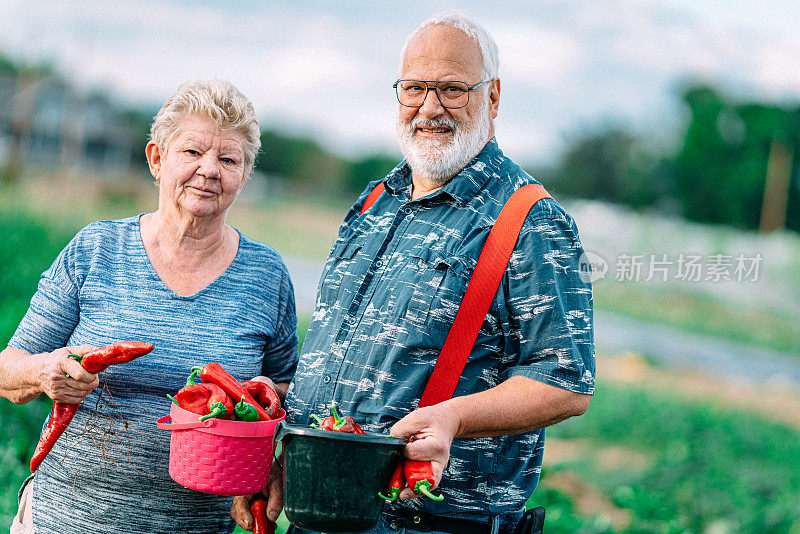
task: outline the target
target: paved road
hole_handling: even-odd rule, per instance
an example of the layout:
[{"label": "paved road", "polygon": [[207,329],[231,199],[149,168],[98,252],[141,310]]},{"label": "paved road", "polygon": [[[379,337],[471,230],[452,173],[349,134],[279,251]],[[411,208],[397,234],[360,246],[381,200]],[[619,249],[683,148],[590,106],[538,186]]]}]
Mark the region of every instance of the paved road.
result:
[{"label": "paved road", "polygon": [[[623,317],[603,311],[595,311],[595,337],[597,352],[605,353],[635,352],[667,365],[723,374],[729,377],[751,381],[781,383],[800,387],[800,355],[792,355],[723,339],[689,333],[670,327]],[[316,290],[323,262],[284,256],[293,280],[299,313],[312,313],[314,308]]]}]

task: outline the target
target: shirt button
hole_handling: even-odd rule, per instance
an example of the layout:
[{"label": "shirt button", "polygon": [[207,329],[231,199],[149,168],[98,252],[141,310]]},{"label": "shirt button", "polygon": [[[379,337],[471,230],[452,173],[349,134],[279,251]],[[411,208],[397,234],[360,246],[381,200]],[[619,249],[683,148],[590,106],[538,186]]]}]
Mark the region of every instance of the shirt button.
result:
[{"label": "shirt button", "polygon": [[330,383],[331,379],[330,375],[325,375],[323,378],[323,382],[326,384]]},{"label": "shirt button", "polygon": [[403,208],[402,210],[404,214],[411,214],[413,210],[411,208],[405,207],[407,208]]}]

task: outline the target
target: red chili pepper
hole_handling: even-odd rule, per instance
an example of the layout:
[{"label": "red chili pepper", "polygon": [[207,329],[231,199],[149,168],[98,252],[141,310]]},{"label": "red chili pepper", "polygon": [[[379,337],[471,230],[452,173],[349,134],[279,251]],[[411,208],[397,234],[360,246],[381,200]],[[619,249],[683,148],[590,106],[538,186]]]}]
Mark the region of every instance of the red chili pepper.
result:
[{"label": "red chili pepper", "polygon": [[186,386],[177,392],[174,398],[168,395],[177,405],[186,410],[199,415],[201,421],[211,418],[224,418],[228,419],[234,416],[234,406],[231,400],[221,387],[214,384],[193,384]]},{"label": "red chili pepper", "polygon": [[228,419],[233,418],[235,410],[232,400],[221,387],[214,384],[211,383],[207,384],[201,384],[210,390],[210,396],[208,402],[207,414],[200,418],[201,421],[214,417]]},{"label": "red chili pepper", "polygon": [[201,422],[213,417],[231,419],[234,415],[234,406],[232,401],[221,387],[211,383],[207,384],[195,383],[195,378],[199,371],[194,369],[187,379],[186,386],[179,390],[174,397],[167,395],[170,399],[183,409],[200,415]]},{"label": "red chili pepper", "polygon": [[91,373],[96,374],[106,369],[111,365],[126,363],[135,359],[152,351],[155,347],[150,343],[131,341],[122,341],[113,344],[98,348],[78,358],[76,358],[86,370]]},{"label": "red chili pepper", "polygon": [[254,381],[243,381],[242,384],[251,395],[267,412],[271,418],[275,416],[280,409],[281,405],[280,399],[274,389],[264,382]]},{"label": "red chili pepper", "polygon": [[[101,372],[111,365],[125,363],[151,352],[155,347],[149,343],[129,341],[123,341],[99,348],[89,352],[83,356],[73,355],[68,356],[75,359],[89,372],[95,374]],[[77,411],[79,404],[70,404],[55,402],[52,409],[49,421],[41,436],[30,462],[31,472],[35,472],[69,424]]]},{"label": "red chili pepper", "polygon": [[379,497],[389,502],[396,500],[406,485],[406,480],[403,467],[403,460],[401,459],[397,464],[390,481],[388,494],[390,495],[385,497],[382,493],[378,493]]},{"label": "red chili pepper", "polygon": [[250,510],[254,520],[253,534],[274,534],[276,527],[275,523],[268,520],[266,514],[267,502],[263,500],[259,499],[253,501],[250,506]]},{"label": "red chili pepper", "polygon": [[339,432],[354,433],[352,434],[366,435],[366,433],[357,423],[352,416],[348,416],[344,418],[344,423],[337,429]]},{"label": "red chili pepper", "polygon": [[409,487],[413,489],[416,493],[424,495],[436,501],[441,501],[445,498],[441,495],[437,496],[429,492],[435,488],[435,480],[430,461],[416,461],[404,459],[403,464],[404,473]]},{"label": "red chili pepper", "polygon": [[244,395],[244,401],[254,406],[259,415],[258,420],[264,421],[271,420],[269,413],[255,400],[242,384],[226,371],[222,367],[219,363],[212,362],[202,367],[193,367],[192,370],[199,369],[202,382],[215,384],[221,387],[231,399],[240,399]]},{"label": "red chili pepper", "polygon": [[319,416],[311,414],[311,417],[315,419],[317,425],[312,425],[312,427],[324,430],[364,435],[366,434],[353,417],[349,416],[342,418],[339,414],[334,402],[331,406],[332,415],[322,420]]},{"label": "red chili pepper", "polygon": [[336,420],[333,415],[328,417],[323,420],[318,416],[312,413],[311,417],[316,421],[311,426],[318,429],[329,431],[335,431]]}]

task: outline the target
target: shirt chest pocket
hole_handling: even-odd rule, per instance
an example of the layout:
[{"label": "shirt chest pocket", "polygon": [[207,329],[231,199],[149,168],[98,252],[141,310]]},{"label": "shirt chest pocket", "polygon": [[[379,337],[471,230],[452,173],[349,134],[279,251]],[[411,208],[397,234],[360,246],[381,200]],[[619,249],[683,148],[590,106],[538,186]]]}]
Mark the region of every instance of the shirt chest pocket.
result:
[{"label": "shirt chest pocket", "polygon": [[451,326],[459,307],[474,267],[474,260],[440,253],[435,250],[418,248],[410,253],[409,276],[416,281],[411,290],[405,317],[410,326],[426,330],[447,331]]},{"label": "shirt chest pocket", "polygon": [[359,253],[362,249],[365,241],[363,237],[359,239],[337,241],[334,245],[324,268],[317,294],[317,306],[331,306],[344,297],[343,290],[352,292],[355,280],[360,281],[362,277],[358,268]]}]

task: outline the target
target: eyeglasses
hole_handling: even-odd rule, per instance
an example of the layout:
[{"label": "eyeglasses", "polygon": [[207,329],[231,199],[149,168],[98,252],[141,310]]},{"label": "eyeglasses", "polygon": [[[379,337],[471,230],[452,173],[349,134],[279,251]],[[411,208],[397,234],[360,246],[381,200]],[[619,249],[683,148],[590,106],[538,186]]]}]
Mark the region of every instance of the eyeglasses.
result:
[{"label": "eyeglasses", "polygon": [[398,80],[392,85],[396,90],[397,99],[401,105],[408,107],[419,107],[423,105],[429,91],[433,90],[442,106],[448,109],[464,108],[469,102],[469,95],[471,91],[487,83],[492,80],[486,80],[471,86],[464,82],[460,81],[405,80]]}]

